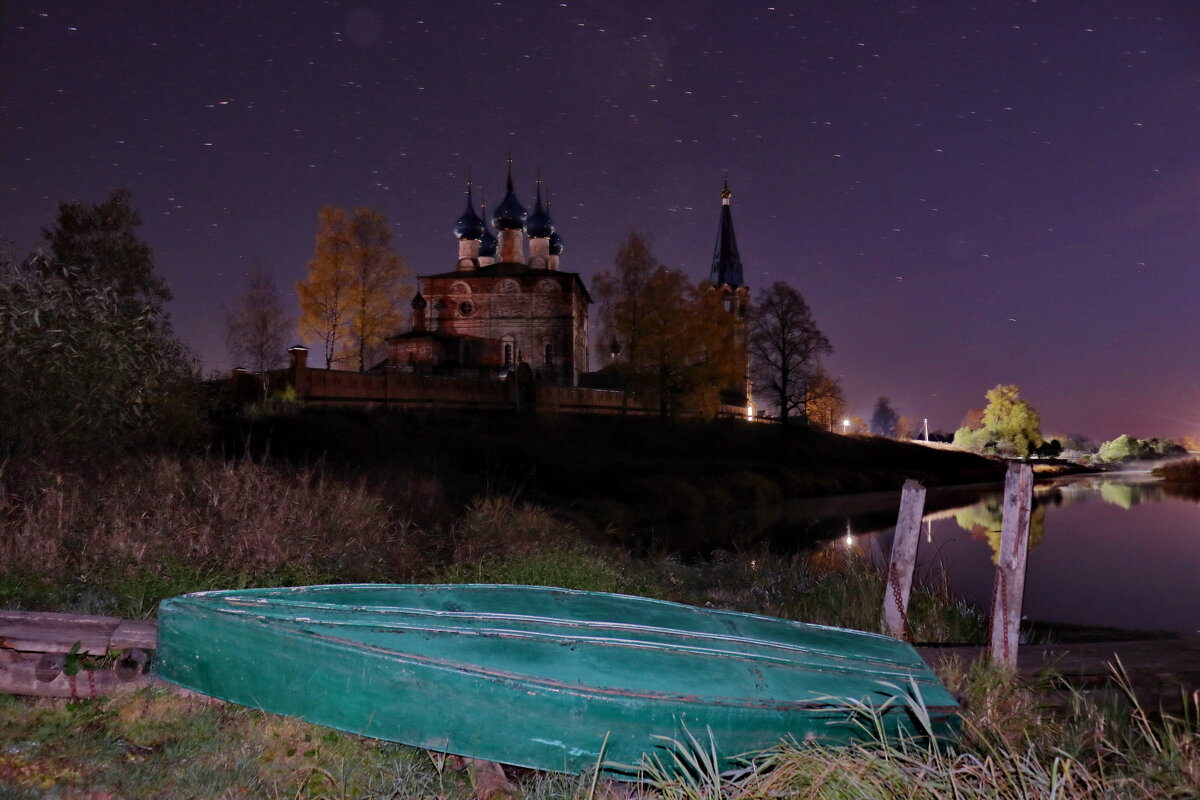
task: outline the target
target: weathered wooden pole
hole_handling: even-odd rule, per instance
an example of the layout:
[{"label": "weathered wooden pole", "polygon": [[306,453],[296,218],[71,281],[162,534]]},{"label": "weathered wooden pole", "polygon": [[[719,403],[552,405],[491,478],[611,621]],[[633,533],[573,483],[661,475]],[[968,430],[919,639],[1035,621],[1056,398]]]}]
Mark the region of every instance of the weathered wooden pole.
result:
[{"label": "weathered wooden pole", "polygon": [[926,490],[915,480],[907,479],[902,489],[901,501],[893,543],[883,604],[883,617],[887,628],[893,636],[908,640],[907,609],[910,595]]},{"label": "weathered wooden pole", "polygon": [[1025,578],[1033,483],[1031,465],[1012,463],[1008,469],[1005,484],[1000,550],[993,589],[989,644],[992,664],[1016,669],[1024,582]]}]

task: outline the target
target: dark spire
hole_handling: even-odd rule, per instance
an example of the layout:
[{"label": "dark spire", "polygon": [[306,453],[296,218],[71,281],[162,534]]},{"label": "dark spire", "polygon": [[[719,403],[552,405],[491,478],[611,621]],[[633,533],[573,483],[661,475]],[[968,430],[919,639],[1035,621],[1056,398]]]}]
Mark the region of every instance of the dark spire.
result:
[{"label": "dark spire", "polygon": [[491,221],[497,230],[520,230],[528,213],[516,196],[513,188],[511,155],[508,162],[508,170],[505,195],[495,210]]},{"label": "dark spire", "polygon": [[454,233],[457,239],[479,240],[483,233],[484,225],[483,220],[475,213],[472,192],[472,181],[468,176],[467,185],[467,191],[466,210],[457,220],[454,226]]},{"label": "dark spire", "polygon": [[716,287],[727,285],[731,288],[737,288],[743,285],[743,272],[733,227],[730,205],[731,192],[726,178],[721,194],[722,204],[720,221],[709,281]]},{"label": "dark spire", "polygon": [[536,186],[536,199],[534,211],[525,218],[524,225],[524,231],[530,238],[548,238],[554,233],[554,226],[546,210],[543,205],[541,188],[542,184],[539,176]]}]

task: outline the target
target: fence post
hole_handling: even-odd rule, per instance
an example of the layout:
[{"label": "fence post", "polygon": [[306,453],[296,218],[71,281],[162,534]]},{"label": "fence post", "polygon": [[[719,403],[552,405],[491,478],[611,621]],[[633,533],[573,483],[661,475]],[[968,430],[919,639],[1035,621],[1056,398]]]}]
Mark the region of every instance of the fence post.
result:
[{"label": "fence post", "polygon": [[908,479],[903,486],[900,506],[893,543],[883,604],[883,617],[887,628],[893,636],[908,640],[907,609],[910,595],[926,490],[916,480]]},{"label": "fence post", "polygon": [[1006,474],[1000,549],[993,589],[989,644],[992,663],[1012,669],[1016,669],[1022,604],[1026,567],[1033,484],[1031,465],[1012,463]]}]

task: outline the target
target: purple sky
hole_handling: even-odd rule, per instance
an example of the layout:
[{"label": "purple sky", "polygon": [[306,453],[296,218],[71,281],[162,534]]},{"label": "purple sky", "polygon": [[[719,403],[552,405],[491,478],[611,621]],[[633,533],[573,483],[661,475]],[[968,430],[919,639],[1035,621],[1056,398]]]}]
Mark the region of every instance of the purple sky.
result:
[{"label": "purple sky", "polygon": [[246,269],[261,256],[287,293],[305,274],[321,205],[370,206],[387,215],[409,268],[422,274],[452,269],[457,251],[450,227],[461,210],[467,168],[494,201],[499,199],[510,144],[519,195],[530,206],[539,165],[565,242],[563,268],[590,277],[608,265],[631,226],[650,235],[658,258],[701,279],[708,271],[718,220],[722,172],[728,169],[739,246],[751,290],[784,279],[802,291],[836,350],[828,365],[843,381],[851,413],[867,417],[881,393],[903,414],[951,431],[993,384],[1015,383],[1042,414],[1044,432],[1076,431],[1096,437],[1200,434],[1200,3],[1082,0],[943,2],[454,2],[301,3],[7,2],[0,8],[0,236],[29,251],[63,199],[100,202],[114,186],[130,188],[161,272],[176,294],[171,309],[176,328],[210,371],[231,367],[222,342],[223,312],[243,288]]}]

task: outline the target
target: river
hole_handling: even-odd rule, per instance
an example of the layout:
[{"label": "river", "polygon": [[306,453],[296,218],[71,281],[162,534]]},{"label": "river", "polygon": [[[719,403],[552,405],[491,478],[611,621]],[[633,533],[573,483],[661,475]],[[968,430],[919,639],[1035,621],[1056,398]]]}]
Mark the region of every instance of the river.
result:
[{"label": "river", "polygon": [[[1162,630],[1193,635],[1200,633],[1200,501],[1173,493],[1146,472],[1079,476],[1036,486],[1023,609],[1024,616],[1048,622],[1142,630]],[[955,593],[986,608],[990,598],[1001,519],[1001,494],[999,486],[977,490],[972,502],[945,504],[943,494],[961,497],[964,489],[929,490],[927,506],[942,506],[926,514],[918,554],[918,571],[942,571]],[[828,548],[849,548],[866,554],[878,563],[886,563],[894,534],[894,519],[885,527],[868,524],[856,529],[853,518],[842,517],[848,526],[844,535],[821,546]]]},{"label": "river", "polygon": [[[1200,491],[1181,496],[1144,471],[1074,476],[1036,485],[1023,611],[1026,617],[1051,623],[1200,635]],[[685,529],[656,531],[659,543],[700,556],[716,547],[749,550],[766,545],[776,551],[839,549],[862,554],[885,566],[889,557],[899,502],[899,491],[793,501]],[[943,573],[955,593],[986,609],[990,599],[1001,520],[1002,486],[998,484],[928,489],[918,560],[918,576]]]}]

